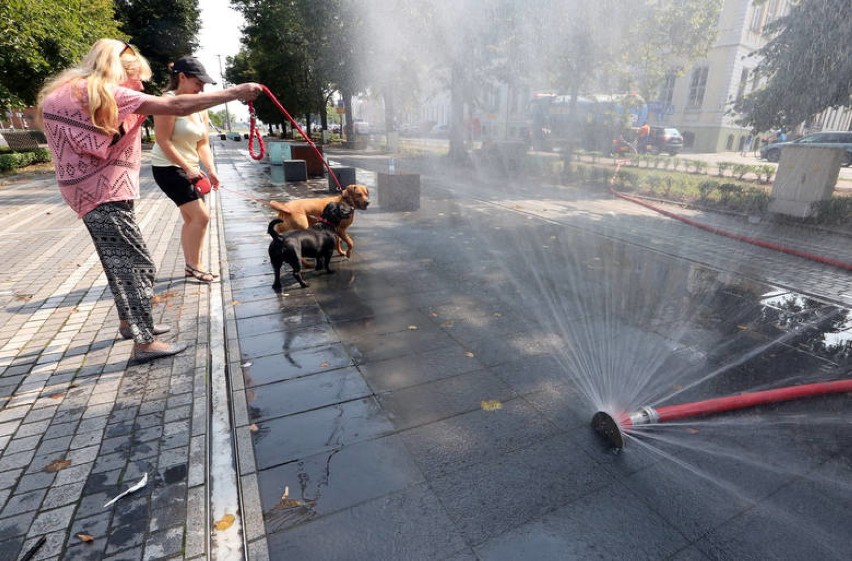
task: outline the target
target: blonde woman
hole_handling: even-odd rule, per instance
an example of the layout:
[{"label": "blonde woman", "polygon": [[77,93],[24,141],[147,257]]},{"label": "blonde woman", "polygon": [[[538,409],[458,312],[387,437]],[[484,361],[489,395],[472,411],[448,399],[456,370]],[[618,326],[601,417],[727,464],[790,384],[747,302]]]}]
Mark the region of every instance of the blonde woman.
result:
[{"label": "blonde woman", "polygon": [[134,201],[139,198],[139,173],[141,165],[141,125],[146,115],[187,115],[228,101],[253,99],[262,91],[258,84],[246,83],[222,91],[193,95],[180,95],[166,98],[142,94],[142,81],[150,79],[151,71],[147,62],[129,43],[112,39],[98,40],[78,65],[63,72],[47,83],[39,94],[38,116],[52,152],[60,191],[67,204],[84,220],[100,258],[115,301],[120,321],[119,331],[122,337],[135,340],[130,363],[140,363],[177,354],[186,349],[187,344],[172,344],[159,340],[155,337],[170,330],[168,326],[154,325],[151,306],[156,269],[135,219]]},{"label": "blonde woman", "polygon": [[[181,242],[185,260],[185,276],[206,283],[214,282],[216,276],[201,266],[202,245],[209,221],[209,212],[204,202],[203,196],[196,188],[196,183],[206,176],[200,167],[203,166],[212,189],[218,189],[219,182],[209,141],[209,123],[207,110],[184,116],[162,115],[154,117],[156,143],[151,154],[152,171],[156,183],[177,206],[183,219]],[[201,93],[206,84],[216,84],[196,57],[186,56],[178,59],[170,67],[170,83],[164,96],[172,96]]]}]

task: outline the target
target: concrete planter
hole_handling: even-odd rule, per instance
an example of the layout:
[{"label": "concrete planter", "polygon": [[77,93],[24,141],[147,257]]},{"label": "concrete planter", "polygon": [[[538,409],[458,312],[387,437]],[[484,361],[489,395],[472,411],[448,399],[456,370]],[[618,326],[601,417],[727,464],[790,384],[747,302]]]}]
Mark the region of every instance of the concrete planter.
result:
[{"label": "concrete planter", "polygon": [[283,163],[284,177],[286,182],[303,181],[307,181],[307,177],[306,164],[304,160],[285,160]]},{"label": "concrete planter", "polygon": [[283,165],[284,161],[293,159],[291,155],[290,143],[282,140],[268,140],[265,141],[268,158],[271,165]]},{"label": "concrete planter", "polygon": [[395,211],[417,211],[420,207],[420,175],[404,173],[391,175],[379,172],[377,176],[378,203],[380,207]]},{"label": "concrete planter", "polygon": [[[356,172],[354,167],[338,166],[333,166],[331,169],[340,184],[340,189],[344,189],[349,185],[356,183]],[[329,176],[328,179],[328,189],[330,193],[338,193],[338,186],[333,177]]]},{"label": "concrete planter", "polygon": [[307,143],[292,143],[290,147],[292,160],[305,160],[308,177],[324,177],[325,173],[325,166],[323,156],[323,150],[321,146],[316,147],[319,153]]},{"label": "concrete planter", "polygon": [[830,199],[839,176],[839,170],[846,156],[843,148],[822,144],[803,145],[783,146],[781,158],[771,193],[770,212],[800,218],[811,217],[814,212],[813,203]]}]

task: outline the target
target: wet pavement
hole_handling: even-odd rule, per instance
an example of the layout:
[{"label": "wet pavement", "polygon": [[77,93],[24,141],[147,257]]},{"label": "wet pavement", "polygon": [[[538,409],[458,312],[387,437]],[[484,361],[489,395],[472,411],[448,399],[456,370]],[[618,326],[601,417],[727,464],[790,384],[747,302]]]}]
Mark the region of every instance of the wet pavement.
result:
[{"label": "wet pavement", "polygon": [[[646,429],[616,455],[588,427],[595,410],[685,402],[778,386],[848,377],[852,366],[852,294],[847,271],[709,234],[607,195],[519,179],[460,177],[422,168],[421,210],[404,214],[375,205],[359,215],[350,231],[359,244],[352,260],[334,259],[335,275],[309,273],[310,289],[290,284],[280,296],[272,292],[266,225],[273,216],[262,200],[326,194],[324,184],[285,184],[232,145],[221,145],[217,154],[229,192],[222,195],[228,270],[234,317],[228,350],[239,358],[242,377],[231,380],[243,494],[257,499],[263,520],[246,527],[251,550],[274,559],[650,559],[846,559],[852,542],[852,490],[849,485],[852,411],[847,395],[811,399]],[[852,262],[848,236],[691,212],[696,220]],[[375,189],[375,170],[385,169],[386,158],[339,153],[331,159],[358,167],[358,181]]]},{"label": "wet pavement", "polygon": [[[118,340],[114,305],[86,230],[61,201],[51,176],[26,176],[1,183],[0,246],[6,265],[0,277],[0,559],[101,559],[157,561],[179,559],[367,560],[640,559],[646,560],[847,559],[852,540],[851,398],[845,393],[633,429],[617,454],[588,426],[595,411],[625,412],[796,384],[850,377],[852,370],[852,292],[849,271],[707,233],[607,194],[480,169],[480,174],[455,173],[400,157],[397,170],[421,173],[421,208],[404,214],[377,205],[375,171],[387,169],[386,155],[332,151],[332,160],[357,167],[358,180],[373,188],[373,205],[349,229],[359,245],[351,259],[334,258],[335,275],[307,272],[310,289],[289,282],[281,295],[273,293],[266,227],[273,215],[265,200],[326,194],[326,180],[285,184],[275,168],[251,161],[242,142],[214,142],[224,190],[214,197],[208,252],[223,281],[208,287],[183,279],[179,214],[144,171],[137,217],[158,267],[155,318],[174,327],[169,337],[193,345],[185,355],[128,368],[130,342]],[[848,234],[676,209],[691,218],[723,229],[852,263]],[[148,474],[147,486],[105,508],[105,503]]]}]

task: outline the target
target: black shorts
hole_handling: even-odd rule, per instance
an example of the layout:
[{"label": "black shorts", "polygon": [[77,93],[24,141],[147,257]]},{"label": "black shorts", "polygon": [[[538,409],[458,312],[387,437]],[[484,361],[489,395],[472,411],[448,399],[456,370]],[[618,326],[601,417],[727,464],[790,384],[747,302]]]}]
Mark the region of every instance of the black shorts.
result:
[{"label": "black shorts", "polygon": [[189,180],[186,174],[182,168],[175,166],[152,166],[153,176],[157,184],[166,195],[179,207],[189,202],[203,198]]}]

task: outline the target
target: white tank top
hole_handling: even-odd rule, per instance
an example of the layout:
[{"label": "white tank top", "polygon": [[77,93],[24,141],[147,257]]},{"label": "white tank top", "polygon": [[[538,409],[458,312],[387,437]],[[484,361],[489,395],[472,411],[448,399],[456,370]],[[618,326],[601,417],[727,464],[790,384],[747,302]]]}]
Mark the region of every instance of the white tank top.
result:
[{"label": "white tank top", "polygon": [[[173,131],[171,137],[171,141],[174,148],[189,165],[196,169],[200,169],[197,148],[198,142],[205,138],[209,133],[204,126],[203,112],[192,114],[193,119],[180,116],[176,117]],[[177,165],[164,154],[159,144],[155,142],[151,152],[151,165],[161,167]],[[167,92],[163,95],[175,96],[174,92]]]}]

